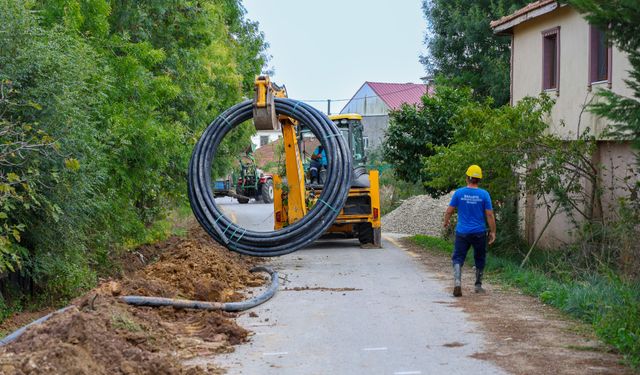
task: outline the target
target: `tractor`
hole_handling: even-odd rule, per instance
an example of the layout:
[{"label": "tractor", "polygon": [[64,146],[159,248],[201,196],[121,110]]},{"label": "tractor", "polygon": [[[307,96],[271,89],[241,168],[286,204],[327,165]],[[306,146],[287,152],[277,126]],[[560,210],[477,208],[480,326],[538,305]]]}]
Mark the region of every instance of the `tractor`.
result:
[{"label": "tractor", "polygon": [[237,181],[236,190],[236,194],[244,198],[238,198],[239,203],[244,204],[248,203],[250,198],[255,198],[256,201],[261,201],[264,203],[273,203],[274,197],[273,179],[271,175],[264,172],[257,167],[254,157],[251,153],[247,153],[239,159],[240,169],[240,176]]}]

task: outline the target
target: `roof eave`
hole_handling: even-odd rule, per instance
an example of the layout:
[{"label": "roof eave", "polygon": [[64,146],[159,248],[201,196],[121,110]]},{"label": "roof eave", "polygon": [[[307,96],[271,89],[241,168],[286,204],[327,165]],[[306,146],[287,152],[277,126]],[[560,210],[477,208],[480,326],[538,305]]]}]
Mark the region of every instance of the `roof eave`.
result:
[{"label": "roof eave", "polygon": [[503,35],[507,35],[512,33],[512,29],[516,26],[531,19],[532,19],[551,12],[557,9],[560,5],[556,2],[552,2],[536,9],[534,9],[506,22],[492,26],[494,34]]}]

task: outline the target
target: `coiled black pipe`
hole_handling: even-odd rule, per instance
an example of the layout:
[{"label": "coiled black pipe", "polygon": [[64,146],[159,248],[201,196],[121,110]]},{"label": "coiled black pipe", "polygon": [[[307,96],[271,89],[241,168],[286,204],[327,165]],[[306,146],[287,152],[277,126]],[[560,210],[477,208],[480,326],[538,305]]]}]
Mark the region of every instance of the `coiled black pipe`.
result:
[{"label": "coiled black pipe", "polygon": [[300,220],[278,231],[260,232],[246,229],[235,224],[225,216],[216,205],[212,190],[211,169],[217,148],[224,137],[232,128],[253,117],[253,102],[248,100],[229,108],[214,120],[204,132],[194,149],[189,165],[188,190],[191,207],[197,220],[209,235],[219,243],[233,251],[250,256],[278,256],[293,252],[310,244],[322,235],[334,221],[345,203],[349,190],[352,170],[350,150],[340,131],[326,115],[308,104],[296,100],[277,98],[275,102],[276,113],[291,117],[308,127],[324,147],[328,160],[327,175],[323,190],[315,206]]}]

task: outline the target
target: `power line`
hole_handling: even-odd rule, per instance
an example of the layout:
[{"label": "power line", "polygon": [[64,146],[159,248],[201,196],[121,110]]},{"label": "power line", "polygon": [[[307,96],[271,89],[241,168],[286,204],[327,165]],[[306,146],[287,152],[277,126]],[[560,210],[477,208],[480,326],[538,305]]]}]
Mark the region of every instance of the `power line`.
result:
[{"label": "power line", "polygon": [[341,102],[353,100],[364,100],[368,98],[381,97],[385,97],[394,94],[408,91],[415,90],[417,87],[409,87],[411,88],[406,88],[399,90],[386,93],[382,95],[376,95],[366,96],[358,98],[336,99],[303,99],[299,101],[309,103],[313,103],[326,102],[329,100],[332,102]]}]

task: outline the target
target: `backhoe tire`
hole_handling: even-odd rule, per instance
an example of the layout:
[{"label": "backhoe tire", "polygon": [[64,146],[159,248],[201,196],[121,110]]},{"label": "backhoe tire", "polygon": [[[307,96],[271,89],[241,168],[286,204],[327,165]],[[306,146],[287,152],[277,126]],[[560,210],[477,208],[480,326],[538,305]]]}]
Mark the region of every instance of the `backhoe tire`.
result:
[{"label": "backhoe tire", "polygon": [[261,190],[261,194],[262,202],[265,203],[273,203],[274,195],[273,181],[271,180],[267,180],[263,185]]},{"label": "backhoe tire", "polygon": [[360,243],[364,245],[365,244],[371,244],[376,247],[381,248],[381,228],[372,228],[371,223],[364,223],[359,225],[358,232],[358,238]]},{"label": "backhoe tire", "polygon": [[363,244],[373,243],[374,237],[373,229],[372,228],[370,223],[362,223],[364,224],[359,224],[358,233],[358,238],[360,243]]}]

